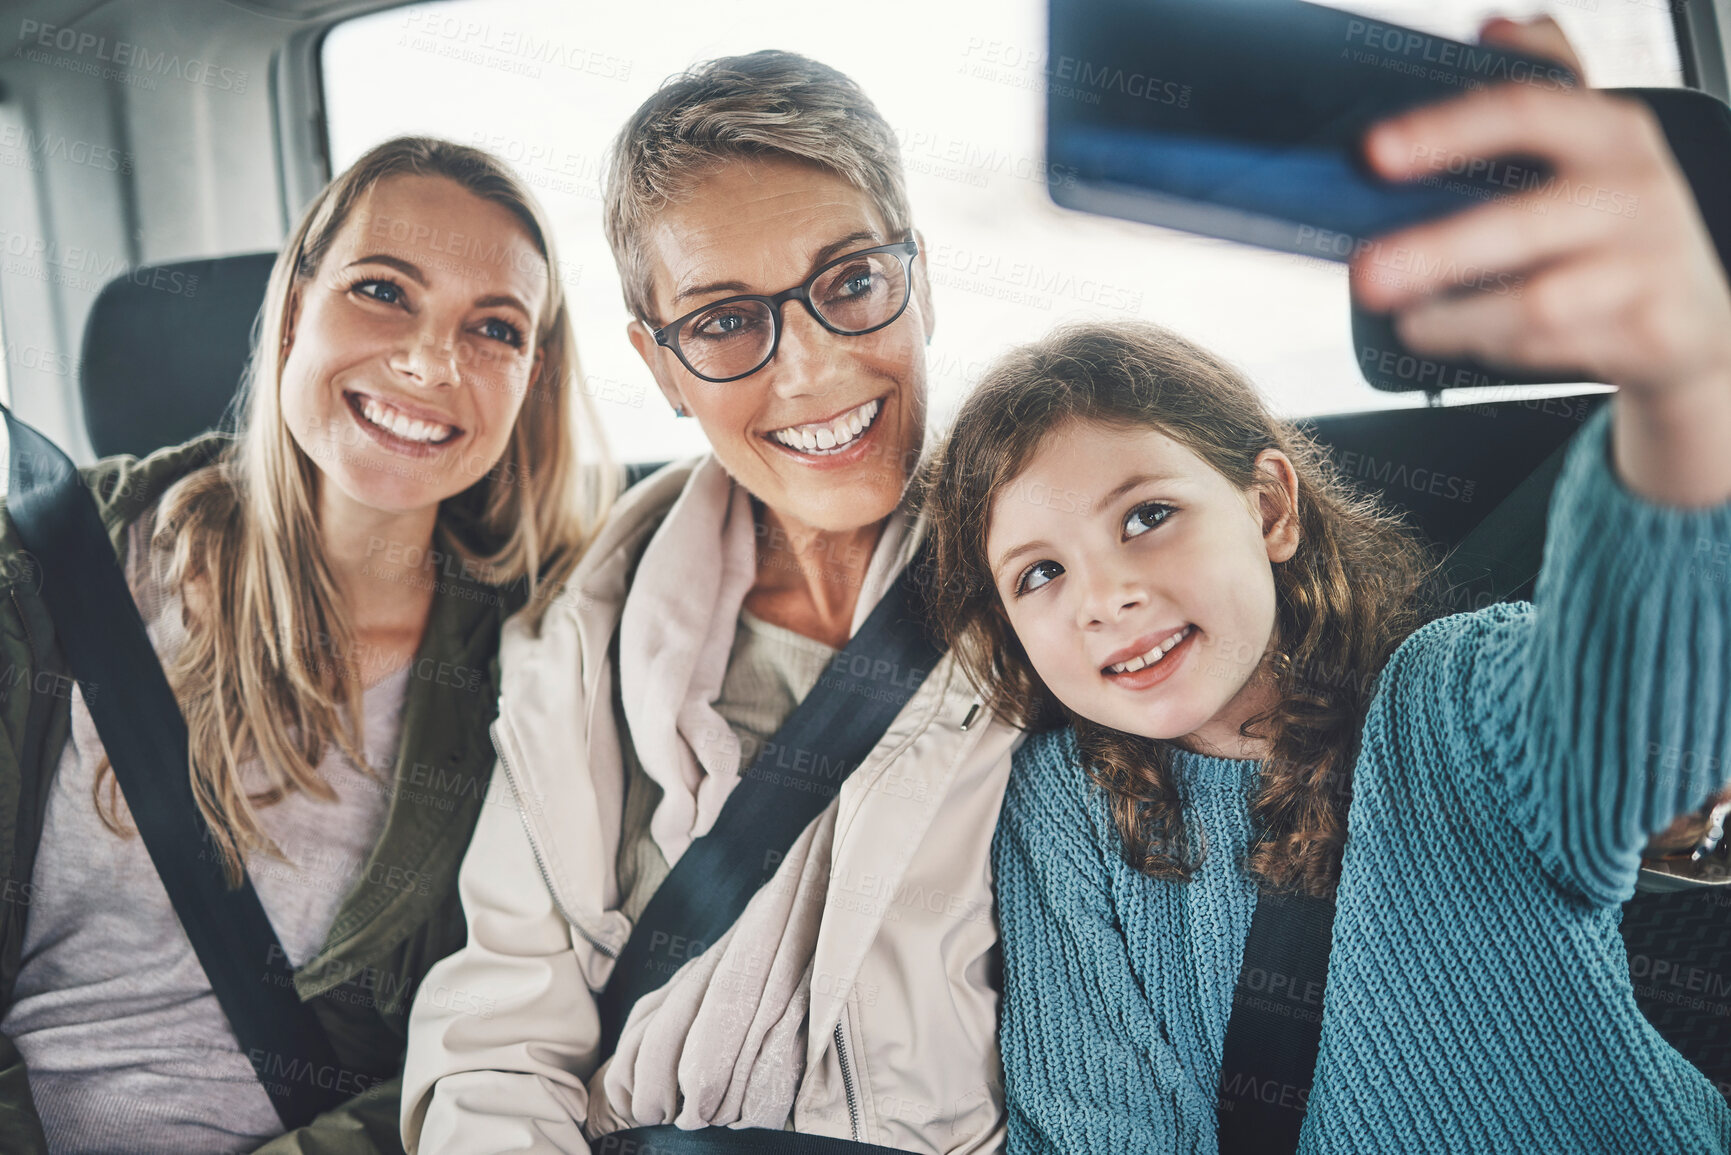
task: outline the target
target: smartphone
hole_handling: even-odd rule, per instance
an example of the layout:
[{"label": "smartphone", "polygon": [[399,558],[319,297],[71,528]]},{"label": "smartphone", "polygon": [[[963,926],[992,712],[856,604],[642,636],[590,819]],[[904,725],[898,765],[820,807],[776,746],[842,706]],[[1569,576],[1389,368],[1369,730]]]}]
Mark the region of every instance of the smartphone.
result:
[{"label": "smartphone", "polygon": [[[1731,107],[1708,93],[1680,88],[1623,88],[1602,90],[1612,95],[1643,102],[1656,117],[1675,159],[1689,185],[1723,268],[1731,273],[1731,201],[1723,193],[1731,184]],[[1480,388],[1584,381],[1584,374],[1560,367],[1550,371],[1507,372],[1466,359],[1442,359],[1413,353],[1399,339],[1389,316],[1367,310],[1353,301],[1351,327],[1354,353],[1362,375],[1373,386],[1384,391],[1422,391],[1435,394],[1451,388]],[[1560,189],[1556,195],[1592,196],[1596,208],[1632,219],[1640,205],[1613,189]]]},{"label": "smartphone", "polygon": [[1337,261],[1346,261],[1374,236],[1550,180],[1546,166],[1523,157],[1419,156],[1430,171],[1413,182],[1389,183],[1370,172],[1362,158],[1361,137],[1372,123],[1408,109],[1500,82],[1564,89],[1580,83],[1572,71],[1554,62],[1488,46],[1470,45],[1357,14],[1295,0],[1050,0],[1047,69],[1047,147],[1051,195],[1059,205]]}]

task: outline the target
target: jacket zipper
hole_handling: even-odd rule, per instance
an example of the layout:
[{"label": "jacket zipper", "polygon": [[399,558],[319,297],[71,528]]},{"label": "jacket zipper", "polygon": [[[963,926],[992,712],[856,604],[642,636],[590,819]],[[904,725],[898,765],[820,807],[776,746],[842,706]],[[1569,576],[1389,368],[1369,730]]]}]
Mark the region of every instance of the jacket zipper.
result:
[{"label": "jacket zipper", "polygon": [[854,1142],[864,1142],[854,1079],[845,1041],[842,1022],[838,1020],[833,1034],[850,1120],[851,1135]]},{"label": "jacket zipper", "polygon": [[497,732],[495,723],[488,730],[500,763],[519,806],[520,817],[524,825],[525,833],[540,873],[556,908],[577,933],[608,958],[618,960],[618,949],[600,939],[590,932],[566,909],[552,880],[530,820],[528,809],[519,781]]}]

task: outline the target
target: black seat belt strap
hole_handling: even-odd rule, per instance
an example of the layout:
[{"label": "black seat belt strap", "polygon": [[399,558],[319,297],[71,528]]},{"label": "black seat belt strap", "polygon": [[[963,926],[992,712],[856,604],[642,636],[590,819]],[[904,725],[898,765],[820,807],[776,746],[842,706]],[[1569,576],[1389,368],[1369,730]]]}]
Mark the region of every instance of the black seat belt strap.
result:
[{"label": "black seat belt strap", "polygon": [[1322,1011],[1335,909],[1333,901],[1309,896],[1260,893],[1247,936],[1224,1044],[1218,1102],[1219,1155],[1286,1155],[1297,1150],[1320,1045]]},{"label": "black seat belt strap", "polygon": [[[1333,902],[1308,896],[1261,894],[1247,936],[1224,1047],[1218,1105],[1219,1152],[1223,1155],[1286,1155],[1297,1150],[1320,1045],[1322,1000],[1332,942]],[[1452,604],[1470,610],[1512,597],[1535,577],[1541,562],[1549,496],[1560,473],[1569,442],[1563,442],[1450,552],[1442,568]]]},{"label": "black seat belt strap", "polygon": [[1449,587],[1448,606],[1469,611],[1520,596],[1538,574],[1542,561],[1550,498],[1573,440],[1571,436],[1555,449],[1450,551],[1441,568]]},{"label": "black seat belt strap", "polygon": [[772,875],[788,848],[839,792],[844,781],[868,755],[941,656],[921,621],[917,586],[925,572],[923,556],[910,563],[813,687],[759,751],[728,797],[711,830],[691,843],[651,898],[633,930],[599,999],[602,1056],[611,1055],[636,1000],[662,986],[684,959],[698,956],[733,926],[751,898]]},{"label": "black seat belt strap", "polygon": [[223,1011],[286,1129],[294,1129],[345,1098],[333,1089],[344,1084],[328,1039],[312,1008],[296,992],[292,967],[249,879],[230,890],[192,791],[186,726],[90,493],[70,460],[50,441],[3,408],[11,453],[6,506],[20,537],[43,573],[41,590],[68,666],[78,683],[138,832]]},{"label": "black seat belt strap", "polygon": [[[1218,1105],[1219,1152],[1223,1155],[1286,1155],[1297,1150],[1320,1047],[1322,1002],[1332,944],[1334,902],[1308,895],[1260,895],[1247,938],[1224,1046]],[[1549,499],[1571,443],[1565,439],[1449,553],[1442,570],[1451,590],[1450,604],[1473,609],[1515,596],[1536,576],[1541,563]]]}]

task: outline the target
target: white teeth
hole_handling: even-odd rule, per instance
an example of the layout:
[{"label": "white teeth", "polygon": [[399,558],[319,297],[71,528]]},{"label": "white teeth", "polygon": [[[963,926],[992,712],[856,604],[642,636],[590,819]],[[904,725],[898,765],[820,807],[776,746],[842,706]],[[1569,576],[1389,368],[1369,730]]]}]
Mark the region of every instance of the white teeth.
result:
[{"label": "white teeth", "polygon": [[790,448],[810,453],[830,453],[843,449],[871,425],[880,408],[880,402],[873,400],[829,422],[787,428],[774,431],[769,435],[780,443]]},{"label": "white teeth", "polygon": [[1135,672],[1159,661],[1192,631],[1193,626],[1186,626],[1160,643],[1144,654],[1106,668],[1106,673],[1113,674]]},{"label": "white teeth", "polygon": [[428,422],[410,417],[370,397],[361,398],[361,411],[367,420],[404,439],[423,443],[443,440],[454,431],[453,427]]}]

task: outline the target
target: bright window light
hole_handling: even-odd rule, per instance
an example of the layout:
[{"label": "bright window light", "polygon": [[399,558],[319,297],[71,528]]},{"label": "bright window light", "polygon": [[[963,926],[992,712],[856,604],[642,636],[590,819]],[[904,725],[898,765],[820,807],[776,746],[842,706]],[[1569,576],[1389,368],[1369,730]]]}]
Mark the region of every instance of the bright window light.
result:
[{"label": "bright window light", "polygon": [[[628,114],[666,78],[698,60],[770,47],[800,51],[839,68],[861,83],[900,136],[916,224],[925,236],[938,327],[928,355],[933,420],[941,425],[996,354],[1067,319],[1137,317],[1166,324],[1230,357],[1257,381],[1281,413],[1292,416],[1422,404],[1420,396],[1378,393],[1360,379],[1351,350],[1345,267],[1057,209],[1049,200],[1042,155],[1045,5],[1027,0],[878,0],[867,12],[811,3],[663,0],[656,4],[572,4],[567,0],[462,0],[391,11],[345,23],[327,38],[324,68],[332,163],[340,170],[377,142],[402,133],[432,134],[489,148],[510,162],[542,199],[555,224],[587,382],[617,456],[625,460],[664,460],[706,448],[694,422],[676,420],[625,336],[627,317],[601,226],[600,185],[603,151]],[[1594,84],[1674,85],[1681,80],[1666,0],[1579,0],[1554,10],[1580,49]],[[1445,0],[1366,0],[1339,6],[1467,39],[1493,5]],[[1541,6],[1502,3],[1494,10],[1518,15]]]}]

